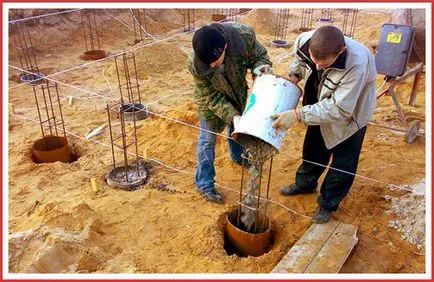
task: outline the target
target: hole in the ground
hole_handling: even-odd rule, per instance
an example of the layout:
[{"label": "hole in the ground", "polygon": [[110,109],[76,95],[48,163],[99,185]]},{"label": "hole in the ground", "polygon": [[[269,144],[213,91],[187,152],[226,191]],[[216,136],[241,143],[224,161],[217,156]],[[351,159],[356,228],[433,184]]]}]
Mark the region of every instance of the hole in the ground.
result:
[{"label": "hole in the ground", "polygon": [[258,215],[258,227],[253,234],[253,232],[248,232],[247,229],[241,221],[238,221],[238,207],[226,214],[226,220],[223,226],[224,230],[224,249],[228,255],[236,255],[240,257],[254,256],[257,257],[262,255],[270,250],[274,242],[274,231],[271,231],[271,223],[267,217],[260,213]]},{"label": "hole in the ground", "polygon": [[71,163],[78,160],[81,155],[77,148],[73,148],[69,147],[66,138],[57,136],[46,136],[42,138],[37,140],[33,144],[31,148],[31,153],[33,162],[38,163],[50,163],[59,161],[66,163]]},{"label": "hole in the ground", "polygon": [[103,50],[91,50],[84,52],[84,54],[82,55],[82,59],[87,60],[98,60],[104,58],[106,56],[106,52]]}]

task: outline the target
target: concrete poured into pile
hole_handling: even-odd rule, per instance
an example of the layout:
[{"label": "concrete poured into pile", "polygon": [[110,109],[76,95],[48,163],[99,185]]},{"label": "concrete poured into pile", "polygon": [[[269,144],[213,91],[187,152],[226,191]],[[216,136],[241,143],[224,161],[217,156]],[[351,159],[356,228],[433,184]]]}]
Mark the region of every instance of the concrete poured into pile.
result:
[{"label": "concrete poured into pile", "polygon": [[[247,229],[247,231],[252,232],[253,227],[255,226],[256,218],[256,207],[257,199],[255,195],[257,195],[260,186],[261,174],[262,173],[261,168],[266,160],[272,156],[274,149],[270,144],[258,139],[251,139],[245,144],[246,150],[248,153],[248,158],[250,166],[249,171],[249,177],[247,185],[247,196],[243,200],[243,204],[247,206],[242,206],[241,211],[242,214],[240,219]],[[249,207],[253,209],[247,208]]]}]

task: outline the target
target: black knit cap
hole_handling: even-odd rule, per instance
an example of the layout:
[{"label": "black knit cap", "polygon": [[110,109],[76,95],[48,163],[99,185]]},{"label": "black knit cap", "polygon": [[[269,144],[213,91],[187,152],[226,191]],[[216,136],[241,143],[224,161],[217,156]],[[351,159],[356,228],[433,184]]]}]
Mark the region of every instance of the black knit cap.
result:
[{"label": "black knit cap", "polygon": [[204,26],[196,31],[193,37],[192,43],[193,47],[195,53],[203,63],[208,64],[216,61],[223,53],[226,42],[224,37],[222,33],[216,27],[212,26]]}]

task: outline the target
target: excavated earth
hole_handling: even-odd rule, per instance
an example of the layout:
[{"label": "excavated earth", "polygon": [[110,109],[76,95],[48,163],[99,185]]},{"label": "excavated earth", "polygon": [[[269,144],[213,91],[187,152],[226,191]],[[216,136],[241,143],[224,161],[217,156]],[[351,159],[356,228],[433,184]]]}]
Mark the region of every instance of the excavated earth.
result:
[{"label": "excavated earth", "polygon": [[[153,114],[136,124],[139,155],[146,151],[149,163],[149,178],[142,188],[130,192],[108,186],[104,176],[113,168],[109,130],[87,140],[82,137],[89,131],[107,123],[106,105],[120,100],[114,58],[107,59],[61,73],[54,73],[87,63],[80,58],[85,50],[84,38],[80,25],[80,13],[73,12],[26,22],[34,42],[36,54],[41,72],[58,81],[64,119],[70,147],[79,157],[77,161],[70,163],[35,164],[29,148],[41,135],[31,85],[21,85],[18,71],[9,67],[9,103],[13,104],[15,115],[9,114],[8,147],[8,210],[9,272],[16,273],[54,272],[61,273],[269,273],[311,225],[309,218],[316,209],[316,195],[279,196],[278,188],[293,181],[296,170],[300,162],[305,126],[297,124],[288,132],[280,153],[274,159],[268,215],[272,223],[273,245],[267,253],[259,257],[228,255],[224,247],[224,232],[225,216],[237,203],[242,168],[229,160],[226,138],[218,137],[215,159],[217,188],[226,197],[223,206],[210,203],[195,191],[194,176],[198,130],[185,124],[198,125],[196,108],[193,102],[193,80],[186,67],[187,56],[191,51],[192,33],[184,33],[182,11],[158,9],[147,11],[147,31],[158,39],[169,38],[156,43],[150,38],[135,45],[130,11],[109,9],[97,11],[101,48],[110,55],[136,47],[135,56],[142,100]],[[358,173],[352,188],[333,218],[343,222],[359,226],[359,244],[342,268],[342,273],[425,273],[425,267],[425,106],[425,72],[418,87],[415,107],[408,106],[411,79],[396,86],[397,97],[408,121],[421,121],[421,133],[413,145],[403,142],[404,133],[391,97],[386,95],[379,99],[373,122],[368,128],[361,154]],[[293,49],[278,49],[270,46],[274,33],[274,24],[269,19],[275,17],[276,10],[253,10],[236,20],[254,26],[259,40],[269,51],[275,73],[285,77]],[[354,38],[370,46],[376,42],[382,25],[391,19],[390,11],[361,10],[358,15]],[[301,18],[300,10],[291,9],[287,41],[293,44]],[[210,22],[211,11],[202,9],[195,12],[196,27]],[[16,10],[10,12],[11,17],[29,16],[53,12],[45,10]],[[9,45],[10,66],[19,66],[19,61],[11,39]],[[336,26],[342,26],[342,11],[336,9]],[[132,135],[132,123],[128,123],[126,129],[128,136]],[[91,185],[91,177],[96,179],[96,192]],[[383,77],[378,75],[377,87],[381,85]],[[74,97],[70,106],[68,96]],[[118,133],[119,126],[112,128]]]}]

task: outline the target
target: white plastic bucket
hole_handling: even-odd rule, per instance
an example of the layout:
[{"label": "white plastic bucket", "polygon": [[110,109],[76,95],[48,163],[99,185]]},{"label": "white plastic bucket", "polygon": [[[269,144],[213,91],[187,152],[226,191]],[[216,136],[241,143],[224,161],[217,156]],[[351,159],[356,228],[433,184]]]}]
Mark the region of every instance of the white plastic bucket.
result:
[{"label": "white plastic bucket", "polygon": [[285,78],[270,74],[265,74],[257,77],[247,101],[246,107],[241,117],[239,122],[235,127],[232,136],[236,141],[243,145],[249,139],[249,135],[260,139],[272,145],[278,152],[286,134],[286,130],[277,130],[272,127],[274,120],[270,119],[272,115],[292,109],[296,107],[302,93],[301,88]]}]

